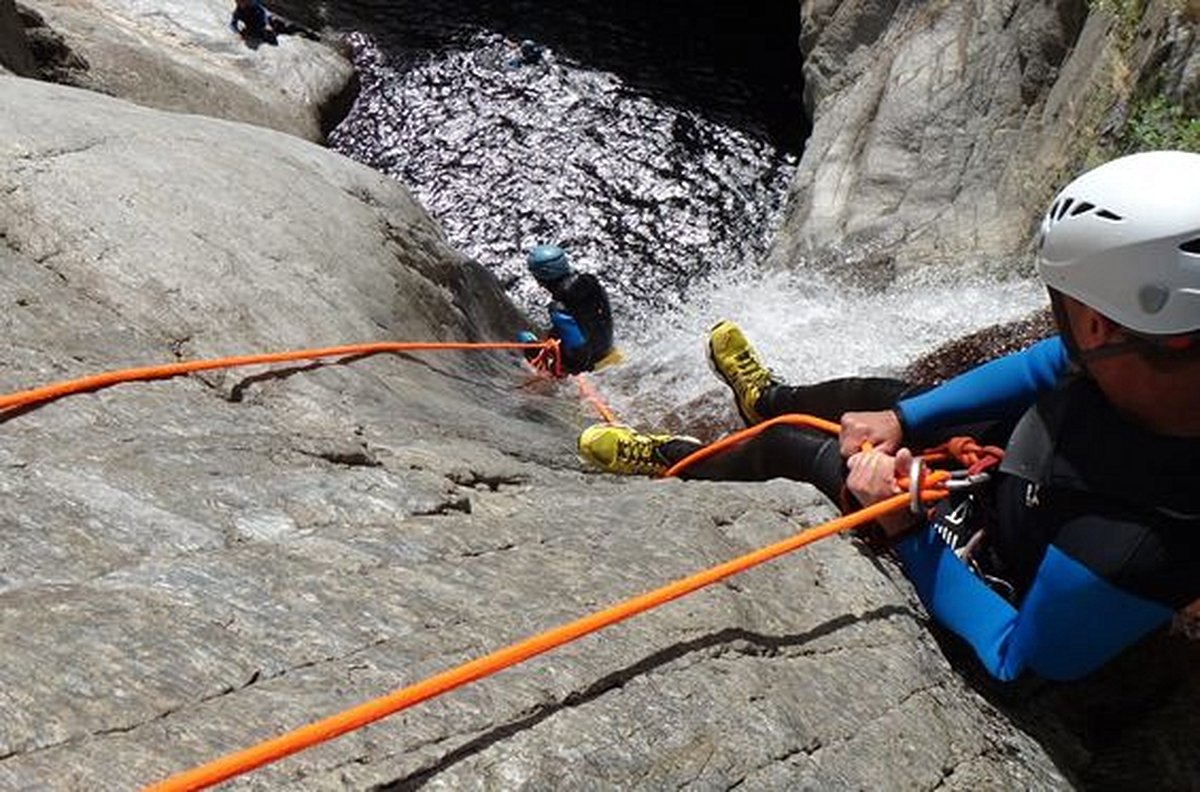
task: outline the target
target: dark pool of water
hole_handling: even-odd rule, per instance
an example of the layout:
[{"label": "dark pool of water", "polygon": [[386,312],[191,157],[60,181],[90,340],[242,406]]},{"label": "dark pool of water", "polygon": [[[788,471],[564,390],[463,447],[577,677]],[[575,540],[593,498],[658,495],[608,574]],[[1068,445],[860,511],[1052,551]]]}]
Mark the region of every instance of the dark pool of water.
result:
[{"label": "dark pool of water", "polygon": [[[559,3],[522,0],[420,3],[403,0],[359,0],[282,10],[317,16],[329,27],[359,31],[351,39],[363,87],[358,103],[329,139],[333,148],[403,181],[444,228],[453,245],[495,271],[521,306],[532,309],[543,299],[523,271],[523,250],[545,241],[564,245],[579,265],[600,274],[612,293],[615,311],[627,321],[639,314],[669,310],[711,273],[739,268],[762,257],[774,232],[807,130],[799,102],[798,9],[792,4],[754,0],[743,4],[662,2]],[[513,68],[516,42],[528,38],[546,50],[542,62]]]}]

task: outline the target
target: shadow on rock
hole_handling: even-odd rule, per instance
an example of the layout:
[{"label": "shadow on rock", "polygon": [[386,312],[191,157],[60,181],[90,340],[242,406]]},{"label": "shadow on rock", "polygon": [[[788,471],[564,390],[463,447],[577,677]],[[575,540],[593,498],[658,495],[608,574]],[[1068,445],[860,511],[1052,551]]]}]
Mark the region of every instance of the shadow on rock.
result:
[{"label": "shadow on rock", "polygon": [[912,614],[907,608],[891,605],[878,608],[859,616],[847,614],[831,620],[805,633],[777,636],[758,633],[739,628],[729,628],[664,648],[631,665],[603,677],[584,689],[569,695],[555,704],[539,707],[531,714],[512,722],[495,727],[442,757],[437,763],[402,779],[373,787],[380,792],[401,792],[418,789],[441,772],[503,740],[533,727],[562,710],[583,705],[614,689],[620,688],[632,680],[695,652],[741,644],[748,647],[739,651],[753,655],[770,655],[785,649],[799,647],[855,624]]}]

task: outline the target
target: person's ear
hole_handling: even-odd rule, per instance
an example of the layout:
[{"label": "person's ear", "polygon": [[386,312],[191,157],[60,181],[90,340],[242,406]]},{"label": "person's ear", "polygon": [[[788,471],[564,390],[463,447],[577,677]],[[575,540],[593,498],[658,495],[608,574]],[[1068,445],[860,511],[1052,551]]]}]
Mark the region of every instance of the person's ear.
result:
[{"label": "person's ear", "polygon": [[1094,309],[1077,301],[1073,301],[1071,316],[1072,329],[1076,340],[1081,350],[1089,350],[1114,342],[1120,335],[1120,327],[1110,319]]}]

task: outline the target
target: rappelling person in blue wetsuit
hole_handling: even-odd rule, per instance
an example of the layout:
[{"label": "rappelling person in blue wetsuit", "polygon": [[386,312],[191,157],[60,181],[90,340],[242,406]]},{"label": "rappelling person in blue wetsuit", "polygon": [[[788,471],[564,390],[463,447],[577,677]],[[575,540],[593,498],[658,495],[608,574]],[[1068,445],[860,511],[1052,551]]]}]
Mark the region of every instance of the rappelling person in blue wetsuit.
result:
[{"label": "rappelling person in blue wetsuit", "polygon": [[[785,413],[806,413],[841,423],[840,439],[790,425],[776,425],[685,470],[682,477],[752,481],[783,477],[810,482],[846,509],[873,504],[899,492],[896,478],[908,474],[914,450],[931,447],[969,425],[981,440],[1005,446],[1000,470],[985,486],[958,491],[925,514],[895,513],[879,518],[880,539],[891,546],[932,617],[963,639],[994,678],[1012,680],[1027,671],[1059,681],[1085,676],[1146,635],[1200,610],[1200,153],[1150,152],[1119,158],[1078,177],[1054,199],[1042,222],[1037,249],[1038,271],[1047,286],[1059,334],[926,390],[887,378],[852,378],[806,386],[788,386],[772,375],[736,325],[721,321],[709,334],[709,356],[748,425]],[[581,455],[605,471],[658,474],[703,446],[692,438],[640,433],[628,427],[602,424],[585,429],[578,442]]]},{"label": "rappelling person in blue wetsuit", "polygon": [[[612,312],[607,292],[594,274],[573,270],[564,249],[556,245],[538,245],[529,251],[526,262],[529,271],[540,286],[548,291],[552,299],[548,307],[549,327],[544,335],[560,341],[561,366],[563,373],[574,374],[590,371],[614,361]],[[538,340],[536,334],[524,330],[519,336],[521,341],[532,342]]]}]

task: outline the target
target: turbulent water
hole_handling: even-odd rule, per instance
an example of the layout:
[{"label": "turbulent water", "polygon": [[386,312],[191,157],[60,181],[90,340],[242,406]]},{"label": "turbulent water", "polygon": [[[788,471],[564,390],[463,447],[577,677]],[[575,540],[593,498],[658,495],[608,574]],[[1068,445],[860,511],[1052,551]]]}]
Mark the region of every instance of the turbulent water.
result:
[{"label": "turbulent water", "polygon": [[[883,293],[854,291],[806,270],[800,261],[791,273],[764,274],[757,267],[779,222],[802,142],[797,126],[780,125],[779,118],[802,117],[793,83],[763,95],[763,72],[780,68],[775,60],[759,63],[755,75],[711,64],[751,46],[709,19],[710,46],[700,42],[683,54],[657,51],[654,29],[624,30],[634,17],[590,19],[577,14],[569,25],[557,24],[544,5],[455,2],[419,11],[410,3],[361,0],[340,23],[360,30],[350,38],[364,88],[355,108],[331,136],[332,147],[403,181],[445,229],[452,244],[496,272],[516,302],[536,316],[543,297],[523,270],[523,252],[534,243],[555,242],[567,248],[576,264],[601,276],[611,292],[624,363],[593,376],[603,394],[625,421],[649,426],[721,387],[707,371],[702,345],[707,327],[720,316],[739,320],[777,371],[795,382],[840,374],[892,372],[944,340],[985,325],[1021,317],[1041,301],[1041,289],[1029,282],[951,281],[931,272]],[[545,49],[539,63],[516,62],[518,39],[530,37]],[[674,57],[676,73],[659,69],[655,56]],[[528,26],[512,11],[528,11]]]}]

